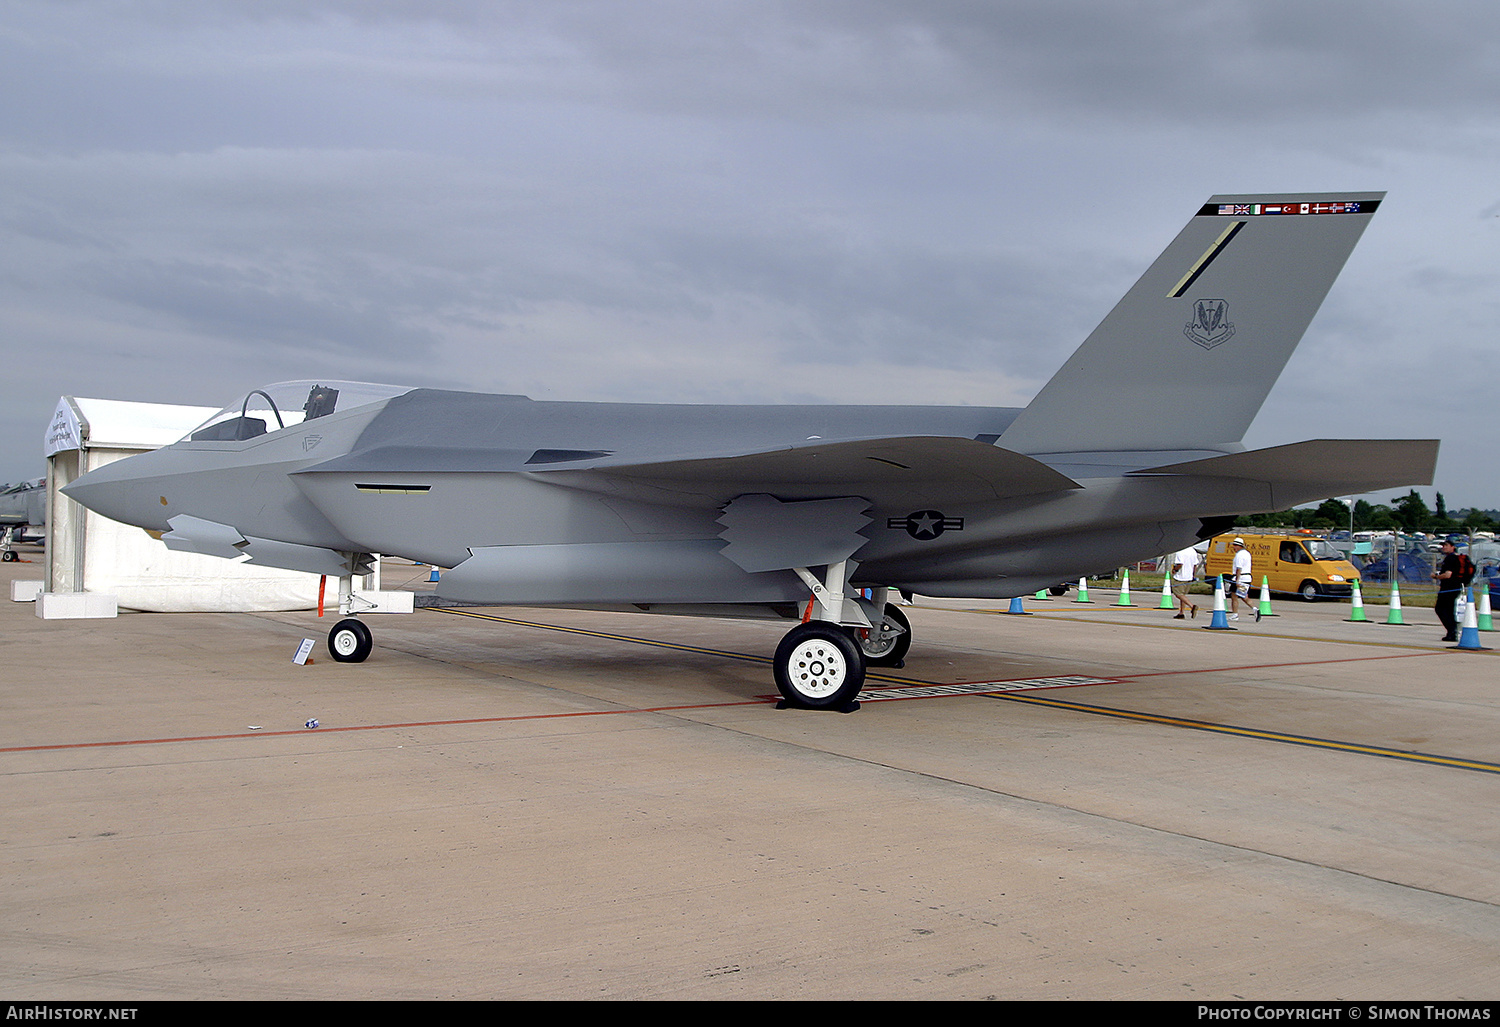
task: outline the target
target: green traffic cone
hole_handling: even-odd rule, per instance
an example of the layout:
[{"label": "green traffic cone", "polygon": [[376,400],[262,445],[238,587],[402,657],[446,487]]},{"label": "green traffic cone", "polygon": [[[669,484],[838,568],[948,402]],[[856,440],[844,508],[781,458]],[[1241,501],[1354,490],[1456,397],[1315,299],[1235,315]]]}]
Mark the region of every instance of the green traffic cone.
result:
[{"label": "green traffic cone", "polygon": [[1087,590],[1086,577],[1080,577],[1078,585],[1078,595],[1073,602],[1077,603],[1091,603]]},{"label": "green traffic cone", "polygon": [[1347,621],[1354,622],[1368,622],[1364,608],[1359,579],[1354,579],[1352,583],[1352,601],[1351,614]]},{"label": "green traffic cone", "polygon": [[1263,575],[1263,580],[1260,592],[1257,619],[1277,616],[1272,610],[1269,595],[1268,577]]},{"label": "green traffic cone", "polygon": [[1169,569],[1164,577],[1158,609],[1169,610],[1176,609],[1177,605],[1172,596],[1170,585],[1172,580],[1172,573]]},{"label": "green traffic cone", "polygon": [[1398,583],[1393,580],[1391,591],[1388,616],[1385,622],[1388,625],[1404,625],[1402,614],[1399,587]]},{"label": "green traffic cone", "polygon": [[1122,586],[1119,597],[1115,605],[1119,607],[1133,607],[1130,597],[1128,569],[1123,572]]}]

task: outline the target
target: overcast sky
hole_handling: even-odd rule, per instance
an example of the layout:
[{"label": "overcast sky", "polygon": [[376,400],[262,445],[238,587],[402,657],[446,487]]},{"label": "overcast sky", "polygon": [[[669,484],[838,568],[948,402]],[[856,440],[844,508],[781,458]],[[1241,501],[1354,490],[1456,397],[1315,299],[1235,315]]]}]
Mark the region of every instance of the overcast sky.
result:
[{"label": "overcast sky", "polygon": [[1267,446],[1316,437],[1442,437],[1437,486],[1452,505],[1500,506],[1495,450],[1496,336],[1500,315],[1500,5],[1483,3],[920,0],[576,0],[242,0],[2,0],[0,25],[0,482],[43,474],[41,433],[60,394],[222,406],[271,381],[334,377],[526,394],[539,399],[1024,405],[1211,193],[1379,190],[1390,192],[1246,440]]}]

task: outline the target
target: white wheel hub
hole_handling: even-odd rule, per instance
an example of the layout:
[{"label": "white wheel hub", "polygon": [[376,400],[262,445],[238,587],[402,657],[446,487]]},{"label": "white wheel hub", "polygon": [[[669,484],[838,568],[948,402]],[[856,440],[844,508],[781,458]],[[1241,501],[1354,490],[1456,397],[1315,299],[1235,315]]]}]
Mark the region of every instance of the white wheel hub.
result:
[{"label": "white wheel hub", "polygon": [[333,640],[334,647],[338,654],[342,656],[352,655],[358,649],[359,641],[354,632],[349,630],[343,630],[336,633]]},{"label": "white wheel hub", "polygon": [[832,643],[817,639],[810,639],[797,645],[788,658],[787,675],[795,690],[810,698],[823,698],[837,691],[846,680],[848,669],[842,653]]}]

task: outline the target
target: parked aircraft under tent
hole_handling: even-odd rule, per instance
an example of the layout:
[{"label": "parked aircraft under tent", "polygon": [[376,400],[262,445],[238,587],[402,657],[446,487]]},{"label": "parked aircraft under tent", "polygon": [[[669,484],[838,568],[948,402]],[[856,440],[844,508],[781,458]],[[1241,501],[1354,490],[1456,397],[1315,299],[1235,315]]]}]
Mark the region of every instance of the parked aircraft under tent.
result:
[{"label": "parked aircraft under tent", "polygon": [[[191,553],[176,552],[138,528],[86,510],[60,492],[83,474],[170,444],[214,413],[215,408],[106,400],[66,396],[61,398],[45,435],[44,450],[48,462],[44,489],[53,518],[47,538],[43,594],[81,599],[84,594],[114,599],[105,606],[156,612],[216,611],[227,612],[309,609],[317,602],[319,577],[295,570],[248,565]],[[50,605],[62,610],[76,604],[59,601]]]}]

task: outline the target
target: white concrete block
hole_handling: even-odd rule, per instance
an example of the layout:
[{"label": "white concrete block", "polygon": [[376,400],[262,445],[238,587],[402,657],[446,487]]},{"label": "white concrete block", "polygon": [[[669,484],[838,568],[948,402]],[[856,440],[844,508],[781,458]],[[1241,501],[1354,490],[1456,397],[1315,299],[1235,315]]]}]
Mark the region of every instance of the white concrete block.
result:
[{"label": "white concrete block", "polygon": [[359,614],[372,613],[402,613],[409,614],[414,612],[415,592],[397,590],[395,591],[359,591],[352,594],[351,601],[351,612]]},{"label": "white concrete block", "polygon": [[44,581],[12,580],[11,585],[11,600],[15,602],[34,602],[44,587]]},{"label": "white concrete block", "polygon": [[36,597],[36,615],[43,619],[81,619],[112,618],[118,615],[117,596],[94,593],[51,593],[39,592]]}]

